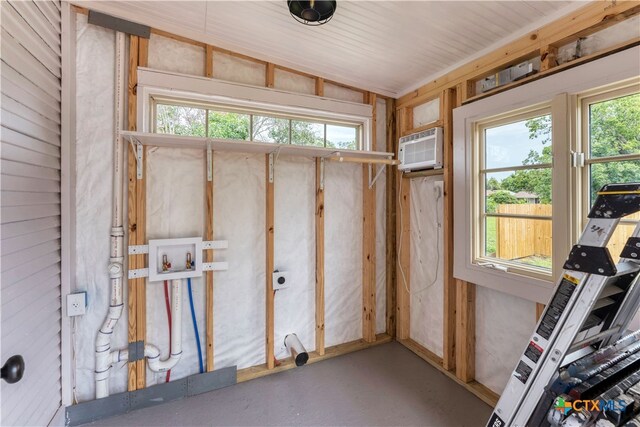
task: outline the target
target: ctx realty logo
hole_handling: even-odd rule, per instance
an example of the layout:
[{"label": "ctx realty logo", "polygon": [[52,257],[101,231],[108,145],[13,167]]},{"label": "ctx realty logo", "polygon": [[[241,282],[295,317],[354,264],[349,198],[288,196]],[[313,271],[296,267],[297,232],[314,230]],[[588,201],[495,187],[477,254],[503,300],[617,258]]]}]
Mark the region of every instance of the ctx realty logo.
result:
[{"label": "ctx realty logo", "polygon": [[577,411],[586,410],[592,412],[597,412],[611,410],[618,410],[623,411],[626,407],[626,402],[622,400],[581,400],[567,401],[562,397],[556,398],[555,406],[555,410],[561,411],[566,416],[571,410]]}]

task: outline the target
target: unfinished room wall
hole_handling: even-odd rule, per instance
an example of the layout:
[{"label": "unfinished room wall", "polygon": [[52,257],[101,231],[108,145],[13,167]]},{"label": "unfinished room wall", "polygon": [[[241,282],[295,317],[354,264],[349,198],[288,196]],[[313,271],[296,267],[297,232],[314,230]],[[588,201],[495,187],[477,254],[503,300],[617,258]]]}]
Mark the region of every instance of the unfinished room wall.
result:
[{"label": "unfinished room wall", "polygon": [[437,98],[422,104],[418,105],[413,108],[413,127],[419,127],[431,123],[435,122],[439,119],[440,115],[440,100],[441,99]]},{"label": "unfinished room wall", "polygon": [[[85,315],[74,318],[73,329],[75,354],[76,398],[80,401],[95,399],[94,369],[94,346],[96,334],[106,315],[109,304],[110,281],[107,270],[110,254],[113,143],[114,139],[114,99],[115,33],[110,30],[87,24],[87,16],[78,14],[77,19],[76,72],[76,104],[81,107],[76,109],[76,139],[75,143],[76,159],[75,169],[76,185],[75,285],[78,290],[87,290],[88,304]],[[127,326],[127,313],[125,310],[113,333],[112,348],[124,348],[128,345]],[[110,393],[127,391],[127,370],[118,366],[111,372]],[[126,285],[124,289],[126,301]]]},{"label": "unfinished room wall", "polygon": [[527,300],[476,285],[476,380],[498,394],[502,392],[510,376],[529,340],[536,324],[535,311],[535,303]]},{"label": "unfinished room wall", "polygon": [[362,338],[362,243],[363,235],[362,212],[362,166],[357,164],[325,162],[325,322],[325,345],[330,346]]},{"label": "unfinished room wall", "polygon": [[219,79],[260,86],[265,86],[266,67],[265,64],[240,58],[220,51],[213,51],[213,77]]},{"label": "unfinished room wall", "polygon": [[284,345],[284,339],[287,334],[295,333],[308,351],[315,350],[315,159],[282,156],[278,158],[275,167],[275,200],[274,265],[275,269],[289,273],[290,287],[275,292],[274,307],[274,353],[277,360],[289,356]]},{"label": "unfinished room wall", "polygon": [[438,224],[442,221],[443,209],[442,186],[442,177],[429,177],[415,178],[410,180],[411,189],[410,193],[411,211],[411,235],[402,237],[411,239],[410,276],[410,308],[410,338],[440,357],[443,355],[443,251],[443,230]]},{"label": "unfinished room wall", "polygon": [[162,36],[156,34],[152,34],[149,40],[148,55],[148,67],[159,70],[175,72],[186,74],[202,76],[205,72],[205,50],[203,47]]},{"label": "unfinished room wall", "polygon": [[[376,279],[376,333],[382,333],[386,331],[386,219],[386,179],[388,171],[394,169],[386,166],[376,182]],[[378,99],[376,105],[376,142],[374,148],[377,151],[386,152],[386,103],[383,99]],[[375,175],[377,168],[372,168],[372,173]]]},{"label": "unfinished room wall", "polygon": [[[204,158],[202,150],[150,147],[147,152],[146,171],[146,186],[147,190],[146,205],[146,231],[148,239],[160,239],[204,236]],[[152,282],[146,281],[146,341],[157,346],[160,350],[163,359],[169,356],[169,335],[163,282]],[[172,379],[178,379],[199,372],[198,355],[194,328],[189,307],[189,297],[187,280],[183,280],[182,293],[183,308],[182,315],[182,355],[180,361],[172,370],[171,375]],[[203,349],[205,344],[205,291],[203,278],[191,278],[194,305],[199,332],[198,338]],[[166,374],[153,372],[147,367],[147,385],[165,382]],[[183,264],[185,259],[172,259],[172,263]],[[169,292],[171,283],[167,283]]]},{"label": "unfinished room wall", "polygon": [[[228,240],[230,248],[214,252],[215,261],[228,261],[229,270],[214,273],[214,362],[216,368],[237,365],[239,369],[265,363],[265,292],[266,274],[265,259],[266,255],[265,240],[265,156],[257,154],[248,155],[241,153],[214,153],[214,239]],[[195,191],[202,193],[201,187]]]}]

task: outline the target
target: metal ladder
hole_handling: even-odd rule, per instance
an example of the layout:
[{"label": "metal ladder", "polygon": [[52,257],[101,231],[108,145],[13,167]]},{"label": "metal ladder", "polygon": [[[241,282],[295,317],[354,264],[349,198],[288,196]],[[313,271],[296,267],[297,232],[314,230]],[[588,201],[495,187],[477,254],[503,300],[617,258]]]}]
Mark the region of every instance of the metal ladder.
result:
[{"label": "metal ladder", "polygon": [[606,246],[619,223],[620,218],[640,211],[640,183],[629,184],[613,184],[602,187],[588,216],[589,220],[578,242],[572,249],[564,266],[564,270],[527,346],[516,366],[487,425],[489,427],[518,426],[536,426],[540,424],[540,414],[546,412],[545,390],[560,368],[575,354],[593,351],[617,340],[622,336],[640,305],[640,222],[622,250],[620,261],[615,265]]}]

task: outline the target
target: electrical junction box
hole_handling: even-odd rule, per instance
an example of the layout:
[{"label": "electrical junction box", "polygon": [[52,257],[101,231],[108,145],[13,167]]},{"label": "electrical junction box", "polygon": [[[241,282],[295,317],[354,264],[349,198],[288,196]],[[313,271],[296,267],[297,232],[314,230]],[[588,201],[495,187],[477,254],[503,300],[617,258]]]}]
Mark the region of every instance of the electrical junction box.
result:
[{"label": "electrical junction box", "polygon": [[161,239],[149,240],[149,281],[152,282],[168,280],[201,277],[203,269],[202,256],[202,237],[195,237],[193,238]]},{"label": "electrical junction box", "polygon": [[277,271],[273,273],[273,289],[276,290],[280,290],[286,288],[290,286],[289,279],[289,273],[287,272],[281,272]]}]

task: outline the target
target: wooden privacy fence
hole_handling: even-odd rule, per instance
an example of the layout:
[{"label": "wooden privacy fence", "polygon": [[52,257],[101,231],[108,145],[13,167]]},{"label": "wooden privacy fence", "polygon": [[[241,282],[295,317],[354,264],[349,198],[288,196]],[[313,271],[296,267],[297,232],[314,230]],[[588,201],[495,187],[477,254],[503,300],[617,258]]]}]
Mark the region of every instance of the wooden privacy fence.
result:
[{"label": "wooden privacy fence", "polygon": [[[511,260],[530,256],[551,257],[552,253],[552,220],[537,219],[496,217],[496,254],[498,258]],[[498,206],[497,213],[506,214],[532,215],[541,216],[552,216],[552,205],[546,204],[503,204]],[[628,223],[619,225],[607,245],[613,258],[617,262],[620,253],[628,238],[634,230],[635,225]],[[640,214],[633,214],[626,219],[636,220],[640,219]]]},{"label": "wooden privacy fence", "polygon": [[[520,218],[511,218],[497,217],[496,222],[496,257],[503,259],[516,259],[531,256],[551,257],[552,251],[552,224],[551,220]],[[497,213],[506,214],[545,216],[552,216],[552,205],[548,204],[503,204],[498,206]]]}]

